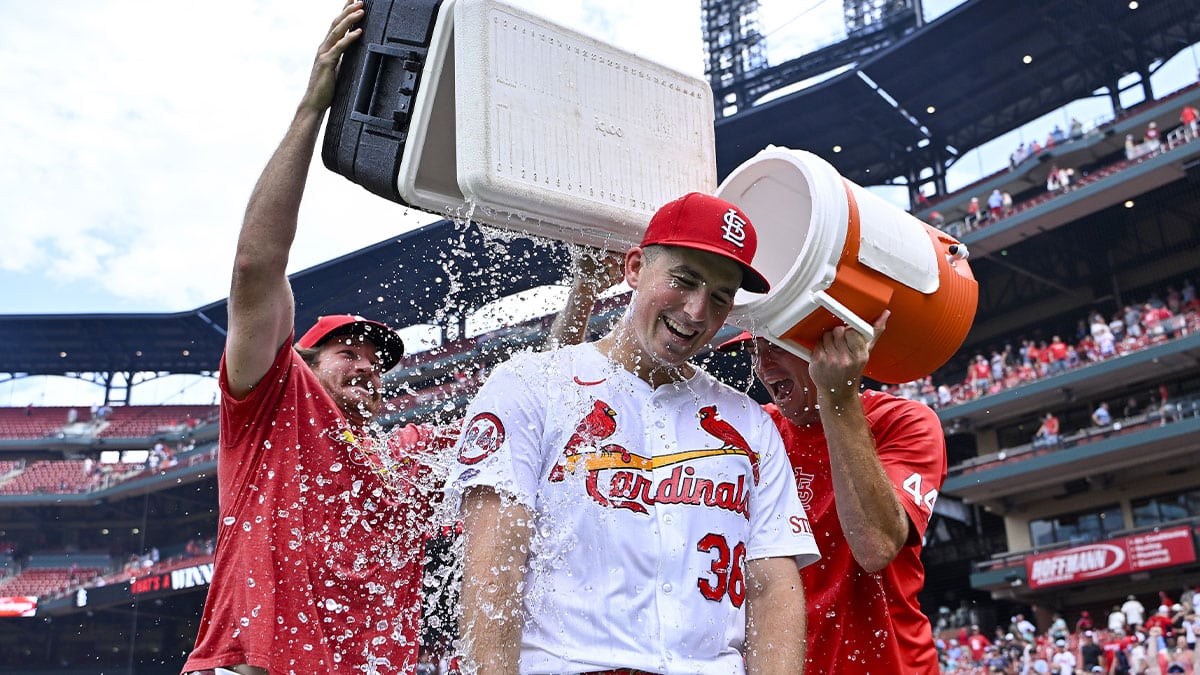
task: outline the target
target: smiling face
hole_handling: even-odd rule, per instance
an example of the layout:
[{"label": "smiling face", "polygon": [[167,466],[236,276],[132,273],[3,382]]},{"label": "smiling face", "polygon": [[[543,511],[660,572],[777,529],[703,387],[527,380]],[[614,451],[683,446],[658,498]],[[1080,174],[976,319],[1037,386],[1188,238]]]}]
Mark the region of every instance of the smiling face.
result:
[{"label": "smiling face", "polygon": [[354,425],[365,423],[378,413],[383,401],[381,379],[380,351],[375,344],[359,335],[339,335],[331,338],[317,348],[317,353],[310,366],[322,386],[334,401],[347,419]]},{"label": "smiling face", "polygon": [[617,358],[631,371],[650,382],[648,373],[655,368],[679,368],[708,343],[725,322],[742,279],[742,269],[730,259],[707,252],[673,246],[653,246],[632,249],[626,257],[626,280],[635,291],[624,319],[618,329],[622,333],[620,341],[631,346]]},{"label": "smiling face", "polygon": [[752,352],[754,371],[760,382],[764,384],[778,408],[791,421],[800,427],[820,422],[816,388],[809,374],[808,362],[790,352],[763,339],[759,338],[754,340]]}]

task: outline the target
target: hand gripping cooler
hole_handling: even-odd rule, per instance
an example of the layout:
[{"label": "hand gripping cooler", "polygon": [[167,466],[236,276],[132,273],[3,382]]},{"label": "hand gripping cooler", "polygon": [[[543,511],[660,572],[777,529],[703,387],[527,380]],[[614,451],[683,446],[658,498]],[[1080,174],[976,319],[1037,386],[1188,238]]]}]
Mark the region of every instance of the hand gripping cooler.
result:
[{"label": "hand gripping cooler", "polygon": [[717,189],[716,195],[740,206],[756,228],[760,243],[754,264],[773,286],[766,297],[739,291],[729,320],[807,359],[819,336],[842,323],[872,338],[874,321],[885,309],[893,312],[873,351],[864,374],[883,383],[901,383],[924,377],[945,363],[961,345],[974,320],[979,289],[966,260],[966,248],[954,238],[927,225],[838,174],[832,166],[812,153],[770,146],[734,170]]},{"label": "hand gripping cooler", "polygon": [[345,55],[322,151],[325,166],[387,199],[440,214],[459,214],[481,223],[570,242],[619,249],[638,242],[657,207],[689,191],[712,192],[716,184],[712,93],[706,83],[548,21],[501,0],[367,1],[363,36]]},{"label": "hand gripping cooler", "polygon": [[367,0],[364,4],[365,18],[357,25],[364,33],[343,55],[320,155],[326,167],[380,196],[404,203],[396,184],[403,150],[409,136],[414,100],[428,56],[436,15],[443,0]]}]

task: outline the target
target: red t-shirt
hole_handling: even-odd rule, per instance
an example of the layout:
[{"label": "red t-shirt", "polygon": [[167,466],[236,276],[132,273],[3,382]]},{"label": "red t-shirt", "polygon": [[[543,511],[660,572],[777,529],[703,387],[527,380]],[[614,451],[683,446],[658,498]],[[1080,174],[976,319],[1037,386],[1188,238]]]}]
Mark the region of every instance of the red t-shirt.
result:
[{"label": "red t-shirt", "polygon": [[985,636],[981,634],[977,634],[967,637],[967,645],[971,653],[973,662],[982,662],[984,658],[986,648],[991,646],[990,640]]},{"label": "red t-shirt", "polygon": [[1066,360],[1068,355],[1068,346],[1064,343],[1060,341],[1055,341],[1050,343],[1048,349],[1053,360],[1058,361]]},{"label": "red t-shirt", "polygon": [[972,379],[985,381],[990,380],[991,369],[988,363],[983,361],[976,361],[972,367]]},{"label": "red t-shirt", "polygon": [[454,440],[429,427],[407,426],[388,435],[388,452],[373,452],[370,442],[352,441],[346,421],[316,378],[287,340],[261,382],[240,402],[229,395],[224,357],[219,378],[222,395],[218,465],[220,516],[213,574],[196,645],[183,670],[187,672],[245,663],[270,670],[272,675],[365,672],[410,672],[417,660],[423,544],[432,523],[427,495],[417,488],[427,471],[411,455],[452,446]]},{"label": "red t-shirt", "polygon": [[876,574],[869,574],[856,563],[837,517],[828,450],[821,426],[800,428],[785,419],[773,403],[765,407],[779,428],[796,475],[800,498],[809,516],[823,558],[819,562],[801,570],[807,603],[807,657],[805,672],[812,673],[933,675],[939,672],[937,655],[928,618],[921,611],[916,597],[924,582],[924,571],[919,557],[924,534],[936,497],[946,475],[946,456],[943,432],[935,413],[920,403],[869,390],[861,398],[882,464],[913,525],[908,541],[891,564]]}]

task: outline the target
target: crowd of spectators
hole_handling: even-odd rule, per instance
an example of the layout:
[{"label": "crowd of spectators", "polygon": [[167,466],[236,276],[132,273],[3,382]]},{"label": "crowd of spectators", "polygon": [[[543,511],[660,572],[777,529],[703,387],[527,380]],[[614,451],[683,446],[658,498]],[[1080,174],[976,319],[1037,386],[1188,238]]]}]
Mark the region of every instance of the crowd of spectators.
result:
[{"label": "crowd of spectators", "polygon": [[1069,131],[1064,132],[1060,125],[1056,124],[1047,136],[1045,142],[1041,143],[1035,139],[1028,144],[1021,142],[1017,148],[1009,155],[1009,170],[1015,170],[1021,164],[1027,160],[1035,157],[1044,151],[1051,149],[1069,140],[1077,140],[1083,138],[1084,134],[1083,122],[1073,117],[1070,122]]},{"label": "crowd of spectators", "polygon": [[1195,590],[1189,587],[1176,602],[1164,592],[1158,593],[1156,611],[1148,617],[1144,604],[1132,594],[1122,604],[1114,605],[1106,617],[1094,620],[1088,610],[1081,611],[1073,626],[1059,613],[1055,613],[1041,630],[1023,614],[1013,615],[1007,625],[998,625],[989,637],[976,624],[956,630],[939,629],[937,641],[942,671],[948,675],[1025,675],[1043,673],[1059,675],[1102,673],[1110,675],[1158,675],[1169,673],[1200,675],[1200,654],[1194,649],[1200,624],[1194,608]]},{"label": "crowd of spectators", "polygon": [[[1011,194],[998,188],[994,189],[982,204],[979,197],[971,197],[962,223],[969,231],[982,225],[1005,218],[1031,205],[1035,205],[1049,196],[1064,194],[1098,178],[1146,159],[1182,143],[1188,143],[1200,137],[1200,110],[1191,105],[1183,105],[1180,115],[1180,123],[1166,138],[1154,120],[1148,123],[1140,140],[1131,133],[1126,135],[1124,159],[1114,164],[1094,169],[1091,176],[1086,172],[1077,173],[1075,168],[1051,165],[1046,178],[1046,191],[1016,204]],[[1072,118],[1069,132],[1065,132],[1056,124],[1043,144],[1035,140],[1027,144],[1023,142],[1009,155],[1009,171],[1014,171],[1028,160],[1066,141],[1084,137],[1083,125],[1078,119]],[[946,228],[946,216],[935,210],[928,214],[927,220],[933,227]],[[914,212],[928,207],[931,202],[929,197],[918,190],[913,208]]]},{"label": "crowd of spectators", "polygon": [[1067,342],[1058,334],[1047,340],[1022,339],[1018,348],[1008,344],[991,350],[989,357],[980,352],[974,356],[961,380],[949,379],[935,386],[933,375],[916,381],[883,388],[894,395],[921,401],[934,408],[948,407],[1087,365],[1130,353],[1200,330],[1200,305],[1193,282],[1185,280],[1179,289],[1167,287],[1165,298],[1155,293],[1146,302],[1129,304],[1107,318],[1097,310],[1079,321],[1072,342]]}]

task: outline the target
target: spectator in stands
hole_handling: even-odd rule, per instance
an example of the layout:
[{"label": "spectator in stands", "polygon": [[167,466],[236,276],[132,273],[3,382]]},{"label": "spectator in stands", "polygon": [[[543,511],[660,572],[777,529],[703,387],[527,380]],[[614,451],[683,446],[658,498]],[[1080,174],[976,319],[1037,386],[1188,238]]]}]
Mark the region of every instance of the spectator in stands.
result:
[{"label": "spectator in stands", "polygon": [[1068,638],[1070,633],[1066,620],[1060,612],[1054,612],[1051,624],[1047,632],[1051,639],[1058,640],[1064,640]]},{"label": "spectator in stands", "polygon": [[1156,306],[1148,302],[1143,305],[1141,321],[1145,334],[1151,338],[1161,337],[1166,335],[1166,328],[1162,323],[1173,315],[1168,308],[1162,304]]},{"label": "spectator in stands", "polygon": [[1177,614],[1182,618],[1177,621],[1177,634],[1182,635],[1187,648],[1196,651],[1197,634],[1200,633],[1200,621],[1191,603],[1186,601],[1180,604],[1181,609]]},{"label": "spectator in stands", "polygon": [[1053,375],[1065,372],[1067,367],[1069,347],[1064,343],[1059,335],[1054,335],[1048,347],[1048,352],[1050,360],[1049,366],[1049,374]]},{"label": "spectator in stands", "polygon": [[1047,412],[1043,419],[1041,424],[1035,434],[1033,443],[1035,447],[1043,447],[1057,445],[1060,437],[1060,424],[1058,419],[1053,413]]},{"label": "spectator in stands", "polygon": [[1145,607],[1134,595],[1130,594],[1127,599],[1121,606],[1121,610],[1125,616],[1127,629],[1131,632],[1139,630],[1144,621],[1145,613]]},{"label": "spectator in stands", "polygon": [[1052,193],[1057,191],[1061,188],[1060,181],[1060,170],[1056,164],[1052,164],[1048,172],[1046,180],[1046,191]]},{"label": "spectator in stands", "polygon": [[1143,333],[1141,321],[1142,317],[1140,309],[1138,306],[1132,304],[1125,306],[1123,315],[1126,334],[1130,337],[1135,338],[1141,337]]},{"label": "spectator in stands", "polygon": [[1014,212],[1014,204],[1012,195],[1008,192],[1001,192],[1002,200],[1002,211],[1004,216],[1006,217],[1010,215]]},{"label": "spectator in stands", "polygon": [[1026,641],[1031,641],[1035,638],[1036,630],[1035,625],[1027,619],[1023,613],[1018,613],[1013,617],[1012,626],[1016,634]]},{"label": "spectator in stands", "polygon": [[350,29],[364,14],[361,1],[345,4],[319,49],[307,87],[284,138],[266,166],[250,198],[238,240],[228,306],[228,333],[218,381],[222,392],[218,468],[220,498],[217,555],[196,645],[183,670],[235,669],[238,673],[318,673],[374,670],[377,665],[415,663],[417,653],[423,538],[429,528],[428,503],[418,487],[426,474],[417,456],[450,443],[434,428],[407,426],[381,438],[373,421],[383,405],[382,374],[398,363],[404,346],[387,325],[352,315],[324,316],[293,346],[295,301],[285,272],[303,191],[323,117],[332,100],[338,64],[345,49],[360,37],[361,29]]},{"label": "spectator in stands", "polygon": [[1069,136],[1071,140],[1077,140],[1083,138],[1083,123],[1076,118],[1072,117],[1069,126]]},{"label": "spectator in stands", "polygon": [[1186,104],[1183,108],[1180,115],[1180,121],[1184,130],[1185,139],[1189,141],[1196,139],[1200,134],[1200,110],[1190,104]]},{"label": "spectator in stands", "polygon": [[964,221],[969,228],[979,223],[981,219],[980,204],[978,197],[972,197],[968,205],[967,214]]},{"label": "spectator in stands", "polygon": [[1018,165],[1026,158],[1026,153],[1023,141],[1010,155],[1010,170],[1015,170]]},{"label": "spectator in stands", "polygon": [[991,372],[991,378],[993,382],[999,382],[1003,380],[1005,371],[1006,361],[1004,356],[999,350],[993,350],[989,361]]},{"label": "spectator in stands", "polygon": [[1161,146],[1161,137],[1155,121],[1150,121],[1144,135],[1144,142],[1147,147],[1147,153],[1152,154],[1158,151]]},{"label": "spectator in stands", "polygon": [[1177,314],[1181,311],[1182,305],[1182,295],[1173,285],[1167,286],[1166,308],[1173,314]]},{"label": "spectator in stands", "polygon": [[1127,134],[1125,138],[1125,155],[1127,160],[1132,160],[1138,155],[1137,145],[1132,134]]},{"label": "spectator in stands", "polygon": [[983,663],[987,648],[991,647],[991,642],[986,636],[982,634],[978,625],[972,625],[968,636],[965,643],[972,661],[977,664]]},{"label": "spectator in stands", "polygon": [[1170,606],[1164,604],[1159,606],[1155,614],[1145,620],[1143,630],[1151,631],[1155,628],[1159,628],[1163,635],[1168,636],[1173,635],[1173,625]]},{"label": "spectator in stands", "polygon": [[1067,643],[1065,639],[1059,639],[1054,642],[1056,650],[1051,660],[1056,672],[1060,675],[1074,675],[1077,662],[1075,655],[1067,649]]},{"label": "spectator in stands", "polygon": [[981,354],[977,354],[973,363],[968,372],[968,380],[975,392],[976,396],[986,394],[991,384],[991,369],[989,363]]},{"label": "spectator in stands", "polygon": [[1101,402],[1097,408],[1093,412],[1091,416],[1093,426],[1100,427],[1106,427],[1112,424],[1112,420],[1107,402]]},{"label": "spectator in stands", "polygon": [[988,202],[990,217],[993,221],[999,218],[1003,215],[1003,196],[998,188],[989,195]]},{"label": "spectator in stands", "polygon": [[1075,622],[1075,633],[1085,633],[1095,627],[1092,624],[1092,616],[1086,609],[1079,612],[1079,620]]},{"label": "spectator in stands", "polygon": [[1103,649],[1097,644],[1094,632],[1090,629],[1082,632],[1080,641],[1079,652],[1079,661],[1082,668],[1085,673],[1092,673],[1094,668],[1102,668],[1101,663],[1103,656]]},{"label": "spectator in stands", "polygon": [[1124,613],[1119,605],[1114,605],[1108,617],[1107,624],[1108,630],[1111,634],[1119,631],[1123,631],[1127,628],[1126,617]]},{"label": "spectator in stands", "polygon": [[1051,373],[1051,366],[1054,359],[1053,354],[1044,340],[1038,343],[1038,347],[1037,354],[1038,354],[1037,369],[1039,377],[1044,377]]}]

